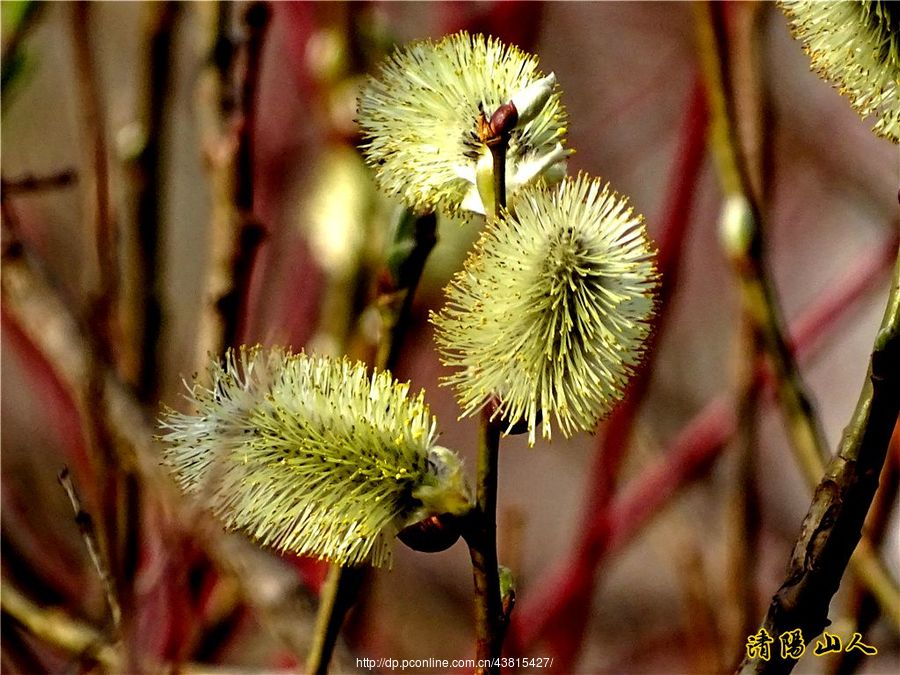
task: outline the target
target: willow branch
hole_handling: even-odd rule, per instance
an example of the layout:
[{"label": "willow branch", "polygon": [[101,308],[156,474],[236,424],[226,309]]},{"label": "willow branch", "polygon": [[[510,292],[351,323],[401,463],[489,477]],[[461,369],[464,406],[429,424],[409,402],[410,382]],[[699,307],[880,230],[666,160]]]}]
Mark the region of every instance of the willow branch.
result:
[{"label": "willow branch", "polygon": [[[737,129],[735,84],[730,79],[728,35],[725,25],[725,5],[698,4],[698,24],[701,53],[706,73],[714,124],[713,147],[726,200],[724,226],[730,229],[726,242],[739,279],[744,312],[757,333],[773,369],[775,389],[791,443],[804,476],[811,487],[816,487],[825,469],[824,462],[830,455],[820,422],[784,331],[782,314],[777,294],[765,260],[764,220]],[[860,549],[854,560],[854,568],[887,609],[898,606],[900,591],[880,561],[871,559],[875,555],[873,547],[867,544]]]},{"label": "willow branch", "polygon": [[502,603],[496,542],[497,474],[501,425],[492,421],[490,408],[485,408],[482,412],[480,427],[477,465],[476,506],[470,514],[463,534],[469,547],[473,570],[475,598],[476,658],[481,663],[491,664],[477,666],[475,672],[479,675],[486,673],[495,675],[501,672],[495,661],[501,656],[503,639],[508,618],[504,613]]},{"label": "willow branch", "polygon": [[[704,476],[731,440],[735,432],[734,406],[727,395],[722,394],[711,401],[685,425],[667,445],[659,460],[650,465],[620,491],[604,511],[594,515],[595,519],[608,523],[607,529],[593,528],[583,544],[591,570],[599,567],[607,556],[622,550],[690,484]],[[793,348],[799,358],[806,358],[849,312],[855,305],[890,268],[897,245],[895,237],[874,254],[870,252],[862,256],[793,323],[790,335]],[[516,650],[525,650],[571,616],[567,611],[576,602],[584,602],[591,589],[580,572],[584,567],[577,557],[561,561],[531,586],[542,591],[525,596],[513,619],[511,639]],[[771,392],[771,380],[763,363],[757,361],[755,373],[765,391]]]},{"label": "willow branch", "polygon": [[[866,378],[853,415],[845,430],[836,455],[829,464],[816,490],[793,551],[785,581],[774,596],[762,626],[775,640],[783,632],[800,628],[807,643],[829,625],[828,609],[850,559],[862,536],[862,528],[875,494],[891,436],[900,414],[900,257],[898,257],[885,314],[876,336]],[[745,658],[740,669],[740,673],[789,673],[795,664],[795,660],[781,658],[780,653],[774,653],[769,661]]]},{"label": "willow branch", "polygon": [[205,363],[208,353],[217,354],[240,339],[249,283],[256,253],[265,232],[254,216],[255,194],[254,172],[255,138],[259,76],[261,57],[271,11],[266,3],[254,2],[244,11],[243,18],[246,40],[239,44],[232,35],[232,16],[235,6],[230,2],[216,2],[214,35],[210,49],[210,67],[200,81],[199,93],[204,152],[207,159],[212,193],[210,244],[210,260],[206,282],[206,296],[200,319],[197,359]]},{"label": "willow branch", "polygon": [[137,390],[144,403],[156,402],[160,377],[159,368],[161,327],[163,318],[163,285],[159,267],[163,233],[161,229],[161,210],[164,175],[163,141],[166,136],[171,97],[172,43],[179,5],[173,1],[147,6],[147,56],[142,105],[142,146],[134,153],[131,164],[132,175],[136,189],[136,226],[137,236],[134,316],[132,320],[136,327],[135,350],[133,369],[137,371]]},{"label": "willow branch", "polygon": [[41,641],[71,655],[95,660],[113,672],[121,666],[121,654],[100,632],[88,624],[75,620],[60,610],[46,609],[35,604],[10,584],[3,580],[0,590],[0,604],[3,614],[21,626],[29,633]]},{"label": "willow branch", "polygon": [[58,480],[66,492],[72,506],[75,516],[75,521],[78,526],[92,563],[100,579],[106,598],[113,626],[116,632],[120,631],[122,615],[111,572],[107,563],[103,558],[101,550],[97,541],[92,517],[83,507],[69,472],[68,467],[64,467],[58,474]]},{"label": "willow branch", "polygon": [[82,1],[72,4],[71,24],[74,52],[75,73],[82,113],[82,128],[88,151],[87,170],[82,173],[87,190],[87,212],[93,222],[95,247],[99,271],[99,282],[91,314],[99,329],[97,333],[100,355],[108,362],[113,363],[115,336],[115,315],[118,301],[119,283],[118,251],[119,235],[112,214],[109,192],[109,166],[99,83],[91,49],[90,28],[90,4]]},{"label": "willow branch", "polygon": [[245,328],[243,324],[246,317],[250,280],[255,257],[264,235],[264,228],[256,219],[254,212],[255,192],[254,161],[259,78],[262,51],[271,11],[266,2],[253,2],[244,13],[244,21],[247,32],[245,48],[245,64],[240,90],[240,113],[234,162],[233,204],[237,217],[237,238],[230,266],[230,286],[216,303],[222,322],[222,344],[227,347],[236,347]]}]

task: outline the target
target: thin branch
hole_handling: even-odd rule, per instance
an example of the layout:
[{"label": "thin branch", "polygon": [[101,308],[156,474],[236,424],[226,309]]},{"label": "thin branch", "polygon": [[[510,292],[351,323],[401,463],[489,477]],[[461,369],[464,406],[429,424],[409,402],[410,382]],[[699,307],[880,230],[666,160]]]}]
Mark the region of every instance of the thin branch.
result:
[{"label": "thin branch", "polygon": [[[825,468],[823,463],[830,455],[819,418],[813,406],[785,333],[781,309],[776,290],[767,266],[764,242],[765,225],[758,194],[754,190],[746,158],[747,150],[742,146],[737,127],[737,95],[730,74],[729,32],[725,24],[728,6],[708,3],[697,6],[700,49],[711,99],[715,132],[713,147],[718,163],[722,186],[727,198],[723,213],[723,227],[729,229],[724,239],[739,279],[745,316],[751,321],[772,366],[776,391],[791,443],[803,473],[812,487],[816,486]],[[880,561],[874,559],[874,547],[867,544],[859,549],[853,568],[887,607],[897,607],[900,591]]]},{"label": "thin branch", "polygon": [[78,526],[92,563],[100,579],[106,598],[114,630],[119,634],[121,627],[121,609],[117,598],[113,579],[108,565],[104,559],[95,532],[93,518],[83,507],[69,472],[68,467],[64,467],[58,474],[58,479],[68,496],[75,515],[75,521]]},{"label": "thin branch", "polygon": [[91,313],[99,329],[97,333],[101,357],[109,363],[114,363],[116,307],[118,302],[119,282],[118,249],[119,245],[119,233],[113,218],[109,192],[109,170],[105,126],[100,95],[100,86],[91,49],[90,20],[90,2],[79,1],[72,5],[71,21],[74,55],[74,67],[82,113],[82,129],[88,150],[87,169],[82,173],[87,190],[86,211],[93,222],[95,247],[99,271],[99,282]]},{"label": "thin branch", "polygon": [[[743,645],[747,635],[751,633],[759,615],[758,596],[756,585],[758,552],[760,533],[760,496],[757,475],[758,430],[762,379],[756,376],[756,365],[762,358],[761,348],[751,327],[745,324],[741,341],[745,346],[747,356],[742,363],[736,407],[736,453],[729,513],[729,525],[732,541],[726,549],[728,576],[726,584],[727,606],[730,610],[725,651],[730,655]],[[726,656],[730,665],[734,663]]]},{"label": "thin branch", "polygon": [[[548,631],[569,616],[566,609],[592,595],[593,586],[587,586],[586,572],[600,566],[607,556],[621,550],[686,487],[706,474],[719,455],[730,442],[736,428],[732,405],[726,395],[722,394],[711,401],[689,421],[667,446],[658,461],[649,466],[618,493],[607,509],[594,517],[608,523],[608,531],[600,528],[593,529],[582,545],[591,557],[582,562],[577,558],[560,562],[531,586],[543,593],[527,595],[513,619],[511,636],[517,650],[525,650],[546,635]],[[821,295],[795,322],[790,336],[792,347],[799,358],[807,357],[872,287],[890,267],[898,242],[893,238],[874,255],[867,253]],[[771,391],[771,382],[762,363],[757,363],[756,372],[766,390]]]},{"label": "thin branch", "polygon": [[3,614],[9,617],[38,639],[70,655],[92,659],[114,672],[121,666],[121,655],[116,647],[109,643],[100,632],[88,624],[75,620],[59,610],[41,608],[32,602],[15,588],[3,580],[0,590],[0,604]]},{"label": "thin branch", "polygon": [[[497,549],[497,486],[501,425],[499,420],[493,420],[493,406],[485,406],[480,417],[475,506],[468,517],[462,533],[469,547],[472,564],[475,595],[476,657],[476,675],[499,674],[500,670],[497,660],[501,656],[503,643],[509,618],[504,611],[501,593]],[[506,205],[506,183],[505,168],[509,137],[507,131],[485,140],[492,156],[494,201],[492,218],[498,219]]]},{"label": "thin branch", "polygon": [[[888,458],[880,480],[879,488],[864,527],[867,536],[877,547],[882,542],[895,507],[900,489],[900,423],[895,427]],[[857,580],[854,585],[852,604],[855,624],[853,632],[858,632],[865,638],[870,629],[882,614],[877,598]],[[835,675],[850,675],[857,671],[865,655],[857,650],[845,651],[838,656],[831,672]],[[894,629],[900,630],[900,621],[895,621]]]},{"label": "thin branch", "polygon": [[159,267],[163,233],[161,229],[163,182],[165,173],[163,145],[167,132],[172,91],[170,86],[173,54],[172,44],[179,5],[173,1],[147,6],[147,26],[146,30],[147,58],[144,80],[142,107],[142,145],[134,155],[131,165],[135,187],[137,244],[136,255],[136,282],[137,296],[133,304],[135,315],[133,320],[136,328],[136,350],[137,390],[142,401],[149,403],[156,401],[160,376],[159,368],[161,327],[163,319],[163,284]]},{"label": "thin branch", "polygon": [[210,48],[210,67],[201,82],[199,93],[204,152],[208,162],[212,195],[210,254],[206,284],[206,298],[200,319],[198,360],[205,362],[208,353],[219,354],[227,347],[235,345],[241,339],[249,284],[257,250],[266,232],[254,215],[255,189],[254,178],[255,140],[259,77],[261,58],[271,10],[265,2],[254,2],[244,11],[243,18],[246,39],[239,44],[232,33],[233,2],[218,2],[215,6],[214,36]]},{"label": "thin branch", "polygon": [[480,664],[490,661],[490,665],[478,665],[474,671],[479,675],[487,673],[495,675],[501,671],[495,661],[501,656],[503,640],[508,619],[503,610],[500,588],[496,541],[497,473],[501,425],[491,420],[491,409],[486,407],[482,412],[479,439],[476,491],[476,506],[470,514],[463,535],[469,547],[472,564],[475,593],[476,657]]},{"label": "thin branch", "polygon": [[306,671],[312,675],[325,675],[328,671],[331,658],[339,637],[342,626],[347,614],[356,601],[366,575],[366,567],[343,567],[332,564],[320,593],[319,605],[312,643],[305,664]]},{"label": "thin branch", "polygon": [[29,174],[15,178],[0,178],[0,198],[5,199],[10,196],[25,194],[63,188],[71,186],[77,181],[77,174],[75,170],[70,168],[49,175],[37,175]]},{"label": "thin branch", "polygon": [[245,51],[246,60],[240,90],[241,119],[238,125],[234,165],[234,186],[233,201],[238,220],[237,242],[231,262],[231,286],[220,298],[217,303],[223,326],[222,333],[222,345],[236,347],[246,327],[242,324],[246,318],[250,280],[256,253],[266,231],[254,216],[254,179],[255,137],[259,79],[262,50],[271,12],[267,2],[253,2],[244,13],[244,21],[247,32]]},{"label": "thin branch", "polygon": [[[828,609],[855,548],[860,541],[864,522],[875,495],[891,436],[900,414],[900,257],[898,257],[886,310],[875,340],[866,379],[855,410],[845,431],[836,455],[828,465],[805,518],[790,561],[786,579],[774,597],[762,626],[773,639],[790,630],[801,629],[806,643],[810,641],[829,625]],[[781,658],[780,650],[768,660],[745,658],[740,673],[789,673],[797,660]]]}]

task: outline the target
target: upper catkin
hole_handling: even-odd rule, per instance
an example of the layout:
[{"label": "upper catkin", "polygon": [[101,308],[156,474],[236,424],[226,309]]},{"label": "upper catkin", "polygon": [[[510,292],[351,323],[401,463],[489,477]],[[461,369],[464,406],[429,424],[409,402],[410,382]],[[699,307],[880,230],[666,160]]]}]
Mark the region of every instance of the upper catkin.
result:
[{"label": "upper catkin", "polygon": [[[535,57],[491,38],[460,32],[436,42],[422,41],[403,46],[385,61],[376,77],[369,78],[359,98],[358,119],[363,139],[362,151],[382,191],[401,197],[407,206],[418,212],[439,211],[448,215],[465,217],[467,212],[486,213],[491,209],[476,185],[479,160],[490,168],[490,151],[477,135],[477,122],[482,112],[488,116],[500,105],[514,99],[523,107],[523,122],[512,131],[507,156],[507,190],[512,198],[521,186],[543,179],[549,182],[560,179],[565,174],[565,160],[569,153],[565,148],[566,115],[555,87],[555,77],[542,78]],[[546,96],[533,96],[535,83],[552,89]]]}]

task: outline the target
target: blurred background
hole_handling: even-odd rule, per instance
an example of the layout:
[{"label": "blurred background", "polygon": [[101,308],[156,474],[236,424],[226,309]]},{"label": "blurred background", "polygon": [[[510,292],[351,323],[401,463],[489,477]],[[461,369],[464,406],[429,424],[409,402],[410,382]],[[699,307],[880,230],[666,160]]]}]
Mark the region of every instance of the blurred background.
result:
[{"label": "blurred background", "polygon": [[[660,247],[667,294],[651,360],[626,405],[594,435],[528,446],[520,436],[502,442],[500,473],[500,559],[516,573],[518,602],[507,642],[509,655],[553,656],[556,673],[715,673],[732,671],[779,584],[812,493],[795,460],[779,409],[765,384],[752,399],[746,384],[757,363],[743,330],[738,284],[717,237],[722,194],[710,154],[694,5],[678,2],[521,2],[45,3],[2,2],[2,127],[3,287],[2,322],[2,667],[9,672],[266,672],[302,668],[326,566],[259,550],[181,498],[159,464],[154,422],[163,404],[183,410],[182,383],[229,344],[258,343],[372,360],[379,337],[379,305],[386,291],[385,256],[398,206],[376,192],[356,149],[355,102],[359,85],[394,45],[460,30],[492,34],[537,55],[543,72],[555,71],[569,115],[570,171],[600,175],[629,197]],[[898,234],[896,146],[876,137],[829,84],[817,79],[778,6],[768,3],[722,3],[737,55],[755,57],[758,166],[770,268],[803,373],[832,451],[852,414],[885,301]],[[355,657],[466,659],[474,654],[470,563],[463,543],[430,556],[397,545],[393,569],[371,573],[335,656],[333,672],[358,672]],[[482,225],[442,221],[417,294],[396,375],[422,389],[439,421],[441,444],[459,450],[474,476],[475,422],[460,421],[426,322]],[[878,656],[806,654],[797,673],[897,673],[900,630],[849,571],[831,607],[832,629],[846,641],[858,629]],[[893,580],[900,572],[896,492],[900,451],[896,433],[869,531]],[[85,540],[58,474],[65,467],[89,517],[123,614],[118,628]]]}]

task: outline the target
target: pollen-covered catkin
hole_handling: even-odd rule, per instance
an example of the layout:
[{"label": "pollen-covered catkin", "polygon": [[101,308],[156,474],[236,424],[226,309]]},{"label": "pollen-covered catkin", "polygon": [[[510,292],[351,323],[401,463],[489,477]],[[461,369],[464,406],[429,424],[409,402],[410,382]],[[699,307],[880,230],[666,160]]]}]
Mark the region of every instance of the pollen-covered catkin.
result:
[{"label": "pollen-covered catkin", "polygon": [[537,424],[542,421],[542,434],[549,439],[553,423],[567,436],[578,430],[591,431],[623,395],[629,377],[642,358],[645,340],[651,329],[657,283],[655,256],[640,215],[634,213],[627,201],[598,180],[582,175],[553,187],[533,187],[522,190],[513,215],[506,211],[499,220],[490,222],[462,270],[448,287],[445,307],[431,318],[436,327],[435,338],[445,363],[457,370],[446,382],[453,386],[464,415],[473,415],[493,399],[499,402],[495,413],[511,427],[523,420],[527,425],[530,444],[534,444]]},{"label": "pollen-covered catkin", "polygon": [[522,186],[541,180],[558,181],[564,174],[569,151],[565,149],[566,115],[552,74],[545,77],[538,71],[537,58],[491,38],[460,32],[435,42],[423,41],[403,46],[385,61],[376,77],[369,78],[359,98],[358,120],[363,139],[362,150],[380,188],[387,193],[401,197],[407,206],[419,212],[438,211],[451,216],[490,212],[491,197],[478,190],[476,173],[480,160],[486,159],[490,167],[490,152],[477,133],[477,123],[482,113],[489,118],[500,105],[515,100],[522,106],[520,123],[511,132],[507,154],[507,190],[511,199]]},{"label": "pollen-covered catkin", "polygon": [[390,539],[406,525],[433,514],[460,514],[468,508],[469,495],[458,456],[436,445],[435,421],[421,395],[410,397],[408,384],[397,383],[387,371],[369,375],[363,363],[286,352],[280,349],[243,348],[209,367],[209,385],[192,384],[189,398],[196,411],[188,414],[167,410],[161,421],[167,450],[165,456],[183,490],[200,498],[230,527],[241,530],[265,545],[284,551],[324,558],[341,565],[368,563],[379,566],[390,561]]}]

